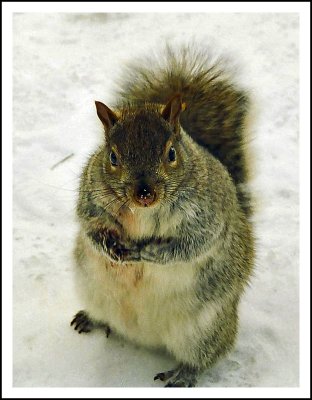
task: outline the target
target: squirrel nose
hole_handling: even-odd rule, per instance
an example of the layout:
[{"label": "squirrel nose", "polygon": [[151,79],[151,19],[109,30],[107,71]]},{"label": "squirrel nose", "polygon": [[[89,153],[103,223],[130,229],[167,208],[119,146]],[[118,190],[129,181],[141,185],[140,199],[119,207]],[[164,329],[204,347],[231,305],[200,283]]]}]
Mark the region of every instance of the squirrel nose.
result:
[{"label": "squirrel nose", "polygon": [[147,207],[151,205],[155,200],[156,196],[156,193],[153,188],[152,188],[148,185],[144,183],[140,183],[135,189],[134,193],[134,197],[137,203],[138,203],[142,206]]}]

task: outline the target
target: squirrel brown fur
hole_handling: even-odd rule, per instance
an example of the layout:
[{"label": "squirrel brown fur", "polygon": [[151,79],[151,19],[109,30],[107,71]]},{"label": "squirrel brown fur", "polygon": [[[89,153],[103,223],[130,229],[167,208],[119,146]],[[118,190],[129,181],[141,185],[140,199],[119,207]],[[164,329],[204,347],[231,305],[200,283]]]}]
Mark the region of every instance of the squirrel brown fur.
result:
[{"label": "squirrel brown fur", "polygon": [[77,285],[87,308],[76,315],[71,324],[80,332],[87,332],[98,326],[104,328],[107,335],[112,331],[145,346],[167,349],[178,360],[178,366],[173,370],[157,374],[154,378],[168,382],[165,386],[195,386],[199,373],[208,368],[233,348],[238,328],[238,304],[253,268],[254,252],[247,164],[245,121],[248,111],[248,96],[233,83],[217,65],[211,65],[204,53],[186,48],[174,52],[168,47],[164,63],[150,62],[149,66],[132,65],[123,82],[116,104],[111,109],[101,102],[96,102],[97,113],[104,126],[106,140],[90,158],[82,174],[77,209],[80,227],[75,250]]},{"label": "squirrel brown fur", "polygon": [[128,66],[120,94],[125,101],[146,102],[166,104],[174,94],[180,93],[186,109],[180,114],[180,123],[184,130],[198,143],[209,150],[228,170],[235,183],[240,204],[247,215],[252,216],[252,203],[247,185],[249,179],[248,148],[248,133],[245,128],[250,102],[246,91],[238,88],[234,83],[230,73],[222,70],[222,60],[212,63],[205,52],[186,46],[175,52],[167,45],[165,52],[165,57],[153,60],[149,59],[135,62]]}]

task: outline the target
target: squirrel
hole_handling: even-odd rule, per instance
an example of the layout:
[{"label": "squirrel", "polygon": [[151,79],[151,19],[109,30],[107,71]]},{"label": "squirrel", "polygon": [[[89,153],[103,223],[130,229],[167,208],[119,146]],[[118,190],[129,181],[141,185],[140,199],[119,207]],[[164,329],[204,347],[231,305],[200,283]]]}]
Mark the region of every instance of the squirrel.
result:
[{"label": "squirrel", "polygon": [[212,66],[206,53],[186,47],[176,51],[168,47],[164,59],[132,64],[123,80],[116,104],[110,108],[99,101],[95,101],[97,114],[104,127],[104,141],[88,160],[81,177],[77,208],[80,227],[74,252],[77,289],[86,308],[77,313],[71,323],[78,332],[88,332],[97,327],[103,328],[108,336],[112,331],[142,346],[166,349],[176,360],[178,365],[172,370],[158,373],[154,378],[165,382],[167,387],[191,387],[196,385],[199,375],[233,348],[238,329],[238,307],[240,299],[250,279],[254,262],[254,246],[251,199],[248,189],[249,174],[246,151],[246,121],[250,103],[247,93],[236,85],[216,63]]}]

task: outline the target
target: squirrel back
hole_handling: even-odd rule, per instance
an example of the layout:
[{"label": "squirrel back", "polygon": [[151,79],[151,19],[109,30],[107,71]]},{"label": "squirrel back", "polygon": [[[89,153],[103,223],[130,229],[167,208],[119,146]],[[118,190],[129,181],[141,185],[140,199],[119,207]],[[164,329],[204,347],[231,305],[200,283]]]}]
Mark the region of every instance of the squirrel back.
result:
[{"label": "squirrel back", "polygon": [[165,60],[150,60],[146,63],[140,61],[130,65],[119,93],[125,101],[139,104],[147,102],[165,104],[176,94],[180,94],[185,107],[180,116],[180,123],[183,129],[199,144],[204,147],[226,167],[235,184],[239,203],[246,216],[250,216],[252,211],[250,195],[246,186],[248,179],[248,167],[246,151],[246,139],[245,123],[249,105],[249,100],[246,92],[237,88],[217,63],[211,64],[208,57],[205,53],[185,46],[176,52],[167,46],[165,54]]}]

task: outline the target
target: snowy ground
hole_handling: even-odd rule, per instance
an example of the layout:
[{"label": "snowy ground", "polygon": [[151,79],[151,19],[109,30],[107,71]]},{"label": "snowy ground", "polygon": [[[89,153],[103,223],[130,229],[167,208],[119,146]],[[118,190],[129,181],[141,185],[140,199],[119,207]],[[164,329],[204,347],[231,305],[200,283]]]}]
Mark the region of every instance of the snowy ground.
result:
[{"label": "snowy ground", "polygon": [[[98,332],[80,336],[70,328],[69,323],[74,313],[81,308],[72,283],[73,268],[71,253],[77,227],[74,216],[75,194],[82,163],[101,140],[101,127],[95,114],[94,100],[101,100],[110,105],[114,80],[126,61],[151,49],[155,49],[168,39],[183,41],[196,38],[234,59],[242,67],[241,82],[252,92],[257,104],[258,115],[253,125],[254,178],[253,187],[259,202],[256,218],[257,251],[258,255],[255,276],[241,304],[240,332],[235,351],[199,379],[199,386],[215,387],[293,387],[299,385],[298,292],[298,40],[299,20],[297,14],[197,14],[14,14],[14,135],[13,139],[14,173],[14,273],[14,319],[13,384],[17,387],[98,387],[105,386],[160,387],[161,383],[153,382],[154,373],[174,367],[175,362],[169,356],[140,348],[113,336],[108,339]],[[72,154],[68,160],[56,166],[57,162]]]}]

